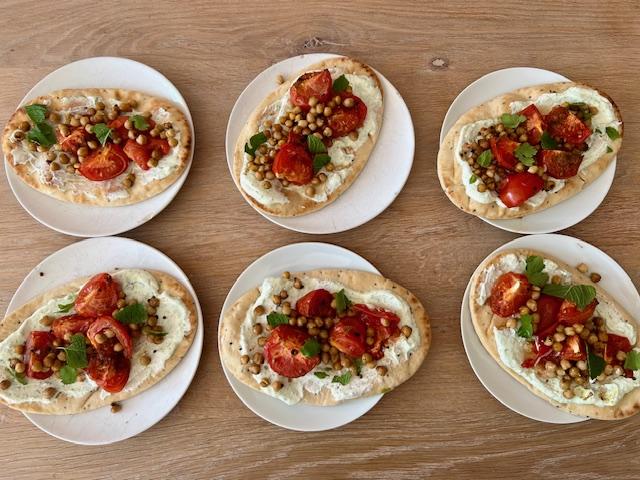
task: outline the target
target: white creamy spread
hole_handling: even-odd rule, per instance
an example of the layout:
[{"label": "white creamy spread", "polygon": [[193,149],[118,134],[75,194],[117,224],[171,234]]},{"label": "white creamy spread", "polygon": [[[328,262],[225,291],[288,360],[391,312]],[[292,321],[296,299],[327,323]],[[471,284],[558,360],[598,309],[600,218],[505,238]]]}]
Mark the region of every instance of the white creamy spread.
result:
[{"label": "white creamy spread", "polygon": [[[571,87],[563,92],[543,94],[533,101],[527,101],[511,102],[510,107],[512,113],[519,112],[533,102],[543,115],[547,114],[554,106],[567,102],[572,103],[583,102],[598,109],[598,113],[591,118],[591,127],[592,133],[586,141],[589,148],[584,152],[580,170],[584,170],[586,168],[607,152],[607,147],[611,146],[612,142],[606,133],[606,127],[620,128],[620,124],[617,120],[613,106],[607,98],[590,89],[579,87]],[[462,181],[465,187],[466,194],[473,200],[479,203],[488,204],[495,202],[501,207],[506,208],[495,193],[490,191],[481,192],[477,191],[477,182],[471,185],[470,180],[473,173],[465,159],[462,152],[464,144],[475,142],[481,129],[497,124],[499,118],[482,120],[463,126],[455,147],[455,158],[462,171]],[[548,195],[560,191],[565,185],[565,180],[553,178],[555,185],[553,189],[547,192],[543,190],[528,199],[525,203],[533,207],[541,205]]]},{"label": "white creamy spread", "polygon": [[[602,382],[585,387],[574,386],[575,397],[568,399],[564,397],[559,377],[543,379],[538,376],[533,368],[525,368],[521,365],[525,357],[525,345],[529,341],[517,335],[515,328],[494,328],[494,336],[498,353],[503,364],[523,378],[533,386],[558,403],[570,403],[599,406],[599,407],[616,405],[629,391],[640,386],[640,371],[634,372],[634,379],[618,376],[609,376]],[[501,258],[499,262],[485,269],[479,281],[479,294],[477,299],[478,305],[484,305],[490,294],[494,283],[504,272],[525,273],[526,257],[514,254],[508,254]],[[636,343],[636,328],[625,321],[620,314],[602,300],[596,308],[595,314],[605,319],[608,331],[628,338],[632,345]],[[570,284],[573,276],[553,262],[545,259],[545,267],[543,271],[549,274],[550,278],[557,275],[563,284]]]},{"label": "white creamy spread", "polygon": [[[154,296],[161,300],[157,309],[158,323],[167,333],[159,345],[147,341],[145,335],[134,340],[134,348],[129,379],[123,391],[132,391],[150,377],[159,373],[182,340],[191,331],[187,307],[180,299],[159,291],[159,284],[153,275],[143,270],[129,269],[117,271],[112,276],[121,286],[127,297],[146,304],[147,300]],[[13,379],[8,370],[10,360],[17,357],[14,351],[15,346],[24,344],[31,331],[47,331],[51,328],[43,326],[40,322],[45,315],[56,318],[74,313],[73,309],[66,313],[60,313],[58,305],[72,303],[77,293],[50,300],[22,322],[19,328],[0,343],[0,377],[10,379],[12,384],[7,390],[0,390],[0,397],[8,403],[34,402],[46,404],[57,398],[47,399],[44,394],[45,389],[53,387],[63,395],[70,397],[83,397],[99,389],[98,385],[87,376],[84,380],[67,385],[54,375],[42,380],[26,378],[27,384],[23,385]],[[139,362],[142,355],[147,355],[152,359],[148,366],[144,366]],[[100,389],[101,398],[106,398],[111,394]]]},{"label": "white creamy spread", "polygon": [[[271,297],[284,289],[289,293],[287,300],[293,305],[300,298],[311,291],[322,288],[334,293],[344,288],[346,296],[354,303],[361,303],[371,307],[378,307],[394,312],[400,319],[400,326],[408,325],[413,330],[408,339],[401,334],[384,349],[384,357],[377,361],[377,365],[392,367],[406,361],[421,342],[420,334],[412,316],[409,304],[403,299],[392,292],[384,290],[375,290],[364,292],[354,291],[337,282],[326,280],[306,279],[302,289],[293,288],[293,280],[270,277],[265,279],[260,289],[260,294],[256,301],[249,307],[241,328],[238,355],[251,355],[257,351],[262,352],[262,348],[257,345],[257,337],[252,330],[253,324],[260,323],[266,326],[266,315],[277,308]],[[328,388],[335,400],[344,400],[358,397],[365,393],[379,375],[375,369],[363,365],[360,376],[353,374],[348,384],[344,385],[332,381],[334,376],[346,373],[349,369],[327,372],[327,376],[320,380],[314,372],[325,372],[326,365],[321,363],[313,370],[302,377],[290,379],[280,376],[271,370],[265,362],[265,368],[253,378],[259,383],[263,378],[268,378],[273,386],[274,381],[278,380],[285,386],[276,392],[271,385],[260,390],[288,404],[298,403],[306,391],[316,395],[324,387]],[[266,309],[265,315],[257,316],[254,312],[254,307],[261,305]]]},{"label": "white creamy spread", "polygon": [[[325,182],[316,186],[314,196],[307,195],[305,186],[298,186],[290,184],[287,189],[318,202],[326,201],[329,195],[338,188],[349,174],[357,151],[377,129],[377,116],[383,106],[382,95],[373,79],[365,75],[345,74],[354,95],[358,96],[367,106],[367,115],[363,124],[357,131],[359,137],[354,140],[347,135],[336,139],[328,150],[328,154],[334,167],[334,171],[321,170],[328,177]],[[262,188],[261,182],[248,167],[251,158],[245,152],[240,179],[242,189],[253,198],[264,205],[285,204],[289,201],[283,192],[284,188],[278,179],[271,180],[272,187],[268,189]],[[266,114],[264,120],[275,121],[287,111],[293,107],[289,101],[289,89],[283,96],[265,109]],[[333,68],[330,70],[333,80],[343,74],[341,70]]]},{"label": "white creamy spread", "polygon": [[[160,158],[157,166],[145,171],[131,160],[126,171],[112,179],[98,182],[90,180],[79,174],[66,172],[64,167],[55,171],[51,170],[47,161],[47,153],[28,150],[28,142],[25,137],[23,141],[15,142],[12,151],[14,165],[27,164],[35,177],[43,184],[57,187],[62,192],[71,192],[81,194],[88,198],[96,198],[95,189],[98,188],[103,191],[109,200],[117,200],[129,197],[129,192],[122,184],[122,180],[130,173],[134,173],[137,181],[146,184],[155,180],[160,180],[172,174],[180,166],[179,147],[173,147],[168,154]],[[75,96],[60,98],[63,108],[55,112],[62,114],[68,113],[73,114],[83,113],[90,108],[95,108],[96,103],[102,101],[108,108],[119,102],[96,96]],[[168,121],[169,115],[166,110],[160,108],[152,113],[152,119],[157,123],[163,123]],[[180,143],[181,131],[175,128],[175,137]],[[144,112],[132,110],[131,115],[140,114]],[[10,138],[14,140],[15,130]]]}]

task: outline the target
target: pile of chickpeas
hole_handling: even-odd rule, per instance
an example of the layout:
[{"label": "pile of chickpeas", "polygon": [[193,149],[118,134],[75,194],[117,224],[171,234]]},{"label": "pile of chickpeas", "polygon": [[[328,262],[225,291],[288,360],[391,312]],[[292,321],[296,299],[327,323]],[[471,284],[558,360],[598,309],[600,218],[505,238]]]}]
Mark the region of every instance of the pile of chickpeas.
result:
[{"label": "pile of chickpeas", "polygon": [[[272,300],[279,308],[281,313],[289,317],[289,324],[306,330],[309,335],[317,340],[321,346],[321,361],[328,368],[339,371],[345,368],[350,368],[355,375],[357,371],[354,359],[343,353],[329,343],[330,330],[343,316],[355,316],[355,311],[351,309],[338,314],[336,318],[329,317],[325,318],[318,317],[312,318],[299,315],[287,300],[289,293],[284,289],[278,294],[273,295]],[[260,373],[264,358],[262,352],[255,352],[252,357],[241,355],[241,363],[247,366],[249,371],[254,375]],[[257,342],[259,347],[263,347],[268,339],[263,334],[272,330],[271,326],[267,324],[255,323],[252,328],[254,334],[258,336]],[[388,371],[387,367],[380,365],[376,367],[376,360],[367,352],[362,355],[361,360],[363,364],[370,368],[376,368],[377,373],[382,376],[386,375]],[[372,346],[375,342],[375,330],[368,326],[366,333],[366,346]],[[253,311],[256,316],[265,315],[266,309],[261,305],[257,305]],[[401,328],[401,334],[408,338],[412,332],[412,328],[406,325]],[[295,277],[292,284],[295,289],[302,289],[303,286],[299,278]],[[387,327],[391,324],[384,317],[381,321],[383,326]],[[266,378],[260,383],[264,388],[270,384]],[[283,278],[290,279],[290,272],[283,272]],[[335,298],[331,305],[335,310],[336,304]],[[280,382],[279,389],[272,385],[276,391],[282,388],[282,384]]]}]

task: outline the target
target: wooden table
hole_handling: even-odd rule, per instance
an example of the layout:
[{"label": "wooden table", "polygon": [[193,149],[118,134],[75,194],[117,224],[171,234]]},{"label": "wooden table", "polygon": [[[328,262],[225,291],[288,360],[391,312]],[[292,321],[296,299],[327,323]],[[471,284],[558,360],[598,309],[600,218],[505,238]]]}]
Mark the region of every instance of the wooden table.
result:
[{"label": "wooden table", "polygon": [[[105,447],[81,447],[54,439],[30,424],[19,412],[0,407],[0,478],[384,478],[479,478],[545,476],[557,473],[558,478],[639,478],[640,417],[613,423],[594,421],[568,426],[545,425],[528,420],[504,408],[479,384],[468,363],[460,340],[459,311],[464,288],[475,266],[494,248],[516,237],[457,210],[440,190],[435,167],[439,131],[446,109],[461,89],[485,73],[509,66],[533,66],[550,69],[602,88],[616,99],[625,120],[625,141],[613,186],[602,206],[586,220],[565,232],[596,245],[614,257],[640,286],[640,220],[638,195],[640,131],[638,80],[640,76],[640,9],[636,1],[520,2],[505,5],[457,0],[445,2],[400,1],[284,3],[258,2],[124,2],[118,7],[82,2],[60,2],[51,8],[36,2],[3,1],[0,35],[0,123],[4,124],[25,92],[51,70],[80,58],[103,55],[127,56],[160,70],[180,89],[190,106],[196,127],[197,144],[192,172],[174,202],[155,219],[124,235],[150,244],[168,254],[187,272],[198,294],[205,316],[205,343],[200,367],[188,393],[174,410],[157,425],[133,439]],[[433,320],[433,347],[425,363],[413,379],[386,397],[362,418],[338,430],[311,434],[291,432],[267,423],[250,412],[233,393],[223,375],[216,346],[217,321],[224,298],[237,275],[258,256],[287,243],[313,240],[338,244],[369,258],[383,273],[410,289],[424,302]],[[333,52],[358,57],[381,71],[404,96],[414,119],[417,145],[414,168],[403,192],[382,215],[360,228],[334,235],[312,236],[287,231],[266,221],[243,200],[229,175],[223,150],[227,116],[241,90],[264,68],[287,57],[310,52]],[[20,206],[2,178],[0,230],[0,310],[4,309],[23,277],[45,256],[77,240],[37,224]]]}]

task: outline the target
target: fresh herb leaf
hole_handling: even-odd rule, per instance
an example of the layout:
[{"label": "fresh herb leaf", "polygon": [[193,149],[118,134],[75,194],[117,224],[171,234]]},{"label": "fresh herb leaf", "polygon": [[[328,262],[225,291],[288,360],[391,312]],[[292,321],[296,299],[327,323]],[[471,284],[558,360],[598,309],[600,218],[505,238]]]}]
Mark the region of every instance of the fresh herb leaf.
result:
[{"label": "fresh herb leaf", "polygon": [[62,379],[63,384],[71,384],[76,382],[77,376],[77,369],[72,367],[68,365],[66,365],[59,370],[61,381]]},{"label": "fresh herb leaf", "polygon": [[314,135],[308,135],[307,140],[308,148],[311,154],[326,153],[327,149],[323,142],[319,138]]},{"label": "fresh herb leaf", "polygon": [[27,139],[32,142],[36,143],[42,146],[48,147],[56,143],[56,137],[55,133],[53,129],[48,123],[43,122],[37,124],[28,131],[27,135]]},{"label": "fresh herb leaf", "polygon": [[267,320],[268,324],[272,327],[276,327],[276,326],[289,323],[289,317],[281,313],[276,312],[272,312],[267,315]]},{"label": "fresh herb leaf", "polygon": [[500,118],[503,125],[507,128],[516,128],[518,125],[526,120],[526,118],[524,115],[503,113]]},{"label": "fresh herb leaf", "polygon": [[613,149],[609,146],[607,146],[607,153],[609,153],[613,152]]},{"label": "fresh herb leaf", "polygon": [[85,337],[80,334],[74,334],[71,338],[70,344],[66,347],[61,348],[65,353],[67,366],[74,368],[86,368],[88,364],[86,352],[86,344]]},{"label": "fresh herb leaf", "polygon": [[336,310],[339,314],[345,311],[353,304],[347,297],[345,293],[344,288],[337,293],[335,297],[336,303]]},{"label": "fresh herb leaf", "polygon": [[267,141],[267,136],[262,132],[260,132],[250,137],[249,142],[245,145],[244,152],[252,156],[255,156],[255,152],[259,146]]},{"label": "fresh herb leaf", "polygon": [[624,367],[625,369],[634,370],[632,371],[640,370],[640,352],[635,350],[631,350],[633,351],[628,352],[625,360]]},{"label": "fresh herb leaf", "polygon": [[611,140],[615,140],[619,138],[620,138],[620,134],[618,130],[616,128],[608,126],[606,129],[605,128],[607,134]]},{"label": "fresh herb leaf", "polygon": [[146,307],[140,303],[134,303],[123,308],[113,315],[115,319],[122,323],[127,324],[140,324],[145,323],[148,317]]},{"label": "fresh herb leaf", "polygon": [[327,154],[326,153],[323,153],[315,155],[313,162],[313,166],[314,174],[318,172],[326,165],[331,161],[331,157]]},{"label": "fresh herb leaf", "polygon": [[19,373],[17,372],[13,369],[7,368],[7,369],[13,378],[19,383],[23,385],[27,385],[27,381],[24,373]]},{"label": "fresh herb leaf", "polygon": [[352,372],[348,371],[347,372],[343,374],[338,376],[334,376],[332,380],[332,383],[339,383],[342,385],[346,385],[350,382],[351,378],[351,373]]},{"label": "fresh herb leaf", "polygon": [[110,137],[113,130],[103,123],[99,123],[94,125],[93,132],[101,144],[104,145],[109,137]]},{"label": "fresh herb leaf", "polygon": [[519,145],[515,150],[515,155],[519,160],[522,163],[527,166],[531,166],[535,164],[535,156],[538,150],[533,146],[526,142]]},{"label": "fresh herb leaf", "polygon": [[146,118],[141,115],[131,115],[130,119],[136,129],[142,131],[148,130],[150,126]]},{"label": "fresh herb leaf", "polygon": [[333,91],[336,93],[342,92],[342,91],[346,90],[349,85],[349,83],[344,74],[340,76],[333,82]]},{"label": "fresh herb leaf", "polygon": [[327,373],[323,372],[314,372],[314,375],[318,378],[323,379],[327,377],[328,376]]},{"label": "fresh herb leaf", "polygon": [[300,351],[304,356],[309,357],[317,356],[320,352],[321,347],[318,341],[314,338],[310,338],[305,341]]},{"label": "fresh herb leaf", "polygon": [[527,314],[520,317],[521,326],[518,328],[517,333],[520,337],[523,337],[527,339],[531,338],[533,334],[533,319],[532,315]]},{"label": "fresh herb leaf", "polygon": [[476,161],[479,165],[486,168],[490,165],[493,159],[493,155],[491,151],[492,150],[485,150],[485,151],[481,153],[478,157]]},{"label": "fresh herb leaf", "polygon": [[545,130],[542,134],[541,139],[541,145],[543,149],[548,150],[553,150],[557,148],[558,144],[557,141],[547,132]]},{"label": "fresh herb leaf", "polygon": [[476,174],[472,174],[469,180],[470,185],[471,184],[475,183],[478,179],[478,176]]},{"label": "fresh herb leaf", "polygon": [[356,370],[357,375],[360,375],[362,370],[363,362],[361,358],[354,358],[353,360],[353,364]]},{"label": "fresh herb leaf", "polygon": [[548,295],[566,299],[575,304],[580,310],[584,310],[596,297],[596,290],[593,286],[587,285],[563,285],[549,284],[544,286],[542,292]]},{"label": "fresh herb leaf", "polygon": [[70,302],[72,303],[64,304],[58,304],[58,309],[59,309],[57,313],[66,313],[70,311],[74,305],[74,302]]},{"label": "fresh herb leaf", "polygon": [[597,378],[604,370],[606,362],[603,358],[599,356],[594,354],[590,349],[588,345],[586,345],[587,353],[587,360],[589,375],[591,379]]},{"label": "fresh herb leaf", "polygon": [[530,283],[539,287],[544,287],[548,281],[549,277],[547,273],[543,272],[544,268],[544,259],[540,256],[528,256],[526,260],[526,268],[525,272],[528,279]]},{"label": "fresh herb leaf", "polygon": [[28,105],[24,107],[25,111],[29,117],[35,124],[43,123],[46,117],[47,107],[41,104],[34,104],[32,105]]}]

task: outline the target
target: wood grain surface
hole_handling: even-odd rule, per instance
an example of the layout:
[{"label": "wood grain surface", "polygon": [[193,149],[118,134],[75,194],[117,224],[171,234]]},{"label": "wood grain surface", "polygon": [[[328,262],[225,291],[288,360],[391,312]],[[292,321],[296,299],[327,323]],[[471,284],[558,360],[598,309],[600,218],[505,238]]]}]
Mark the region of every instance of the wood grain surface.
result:
[{"label": "wood grain surface", "polygon": [[[3,126],[24,94],[47,73],[69,62],[90,56],[115,55],[139,60],[161,71],[179,88],[189,104],[196,127],[197,146],[192,171],[178,196],[158,217],[124,235],[148,243],[172,257],[190,276],[205,314],[205,345],[198,373],[183,400],[163,421],[135,438],[111,446],[85,447],[65,443],[40,431],[18,412],[0,408],[0,478],[275,478],[497,478],[628,479],[640,477],[640,416],[617,423],[593,421],[567,426],[546,425],[526,419],[505,408],[482,387],[467,362],[460,337],[459,312],[464,289],[474,268],[491,250],[516,237],[457,210],[442,193],[435,173],[438,136],[444,113],[461,89],[487,72],[511,66],[533,66],[549,69],[602,88],[617,101],[625,121],[625,139],[612,188],[601,206],[589,218],[564,232],[596,245],[617,260],[640,286],[640,221],[638,193],[640,133],[640,13],[638,1],[526,2],[413,1],[267,2],[101,2],[36,2],[3,0],[0,18],[0,122]],[[216,346],[216,327],[222,303],[237,275],[256,257],[287,243],[310,240],[330,242],[349,248],[372,261],[385,275],[409,288],[424,302],[433,320],[433,347],[425,363],[412,380],[383,399],[365,417],[334,431],[310,434],[291,432],[271,425],[251,413],[232,392],[223,375]],[[276,61],[307,52],[332,52],[357,57],[381,71],[404,96],[414,120],[417,150],[411,176],[398,198],[383,214],[362,227],[336,235],[316,236],[293,233],[266,221],[243,200],[230,177],[225,160],[224,141],[227,118],[238,95],[253,77]],[[36,222],[16,202],[5,179],[0,179],[0,310],[4,309],[25,275],[44,257],[77,240],[55,232]]]}]

